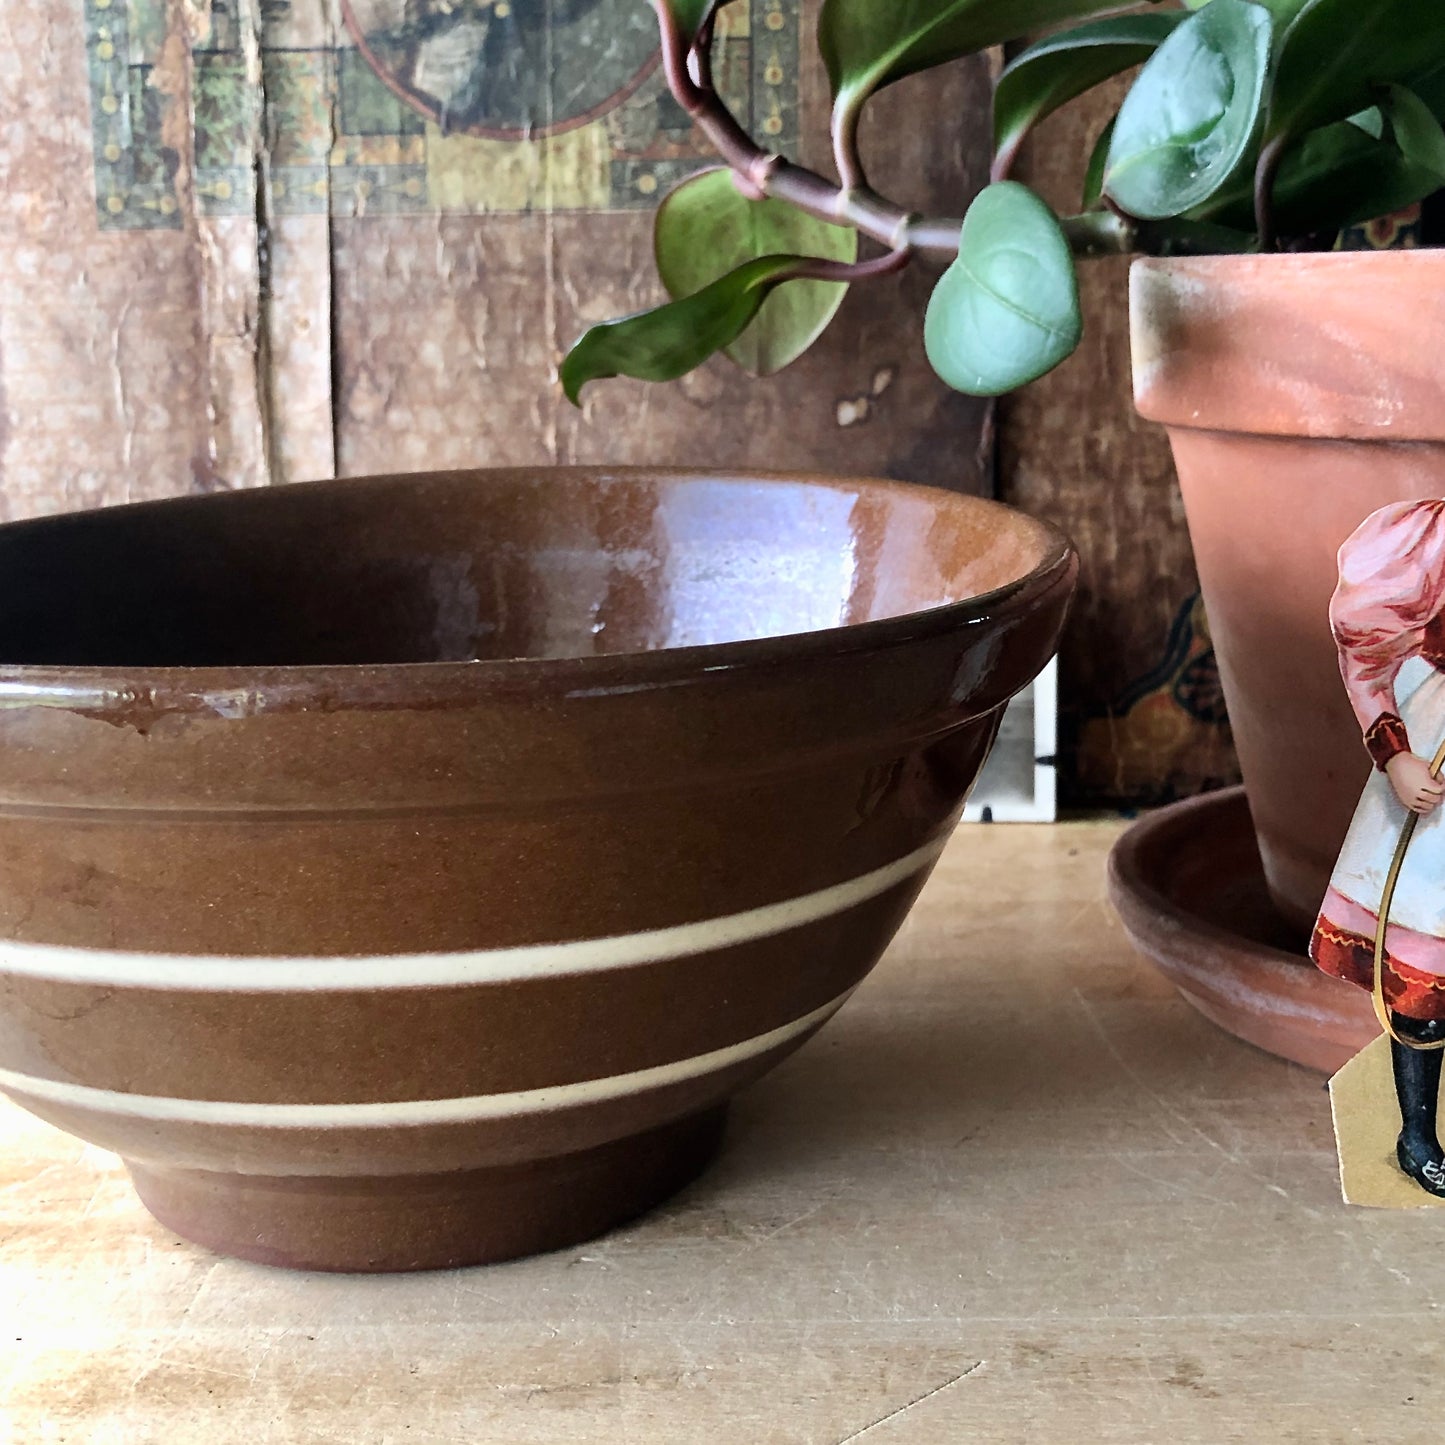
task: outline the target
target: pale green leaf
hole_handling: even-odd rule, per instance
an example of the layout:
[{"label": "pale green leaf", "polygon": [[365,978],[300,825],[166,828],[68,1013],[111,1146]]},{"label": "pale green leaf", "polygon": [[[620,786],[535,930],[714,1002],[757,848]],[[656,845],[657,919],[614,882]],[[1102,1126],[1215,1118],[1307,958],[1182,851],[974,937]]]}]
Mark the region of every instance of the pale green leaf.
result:
[{"label": "pale green leaf", "polygon": [[[671,297],[689,296],[730,270],[761,257],[784,253],[849,263],[856,258],[858,239],[853,229],[828,224],[773,198],[754,201],[741,196],[727,170],[715,169],[696,174],[673,190],[658,209],[655,226],[655,250],[659,274]],[[755,375],[768,375],[790,364],[818,338],[836,312],[848,289],[844,283],[799,279],[771,292],[745,331],[724,349],[736,363]]]},{"label": "pale green leaf", "polygon": [[1186,19],[1143,66],[1120,110],[1112,135],[1103,190],[1124,212],[1143,219],[1164,219],[1198,207],[1223,186],[1250,153],[1259,127],[1270,60],[1271,23],[1267,10],[1246,0],[1211,0],[1210,4]]},{"label": "pale green leaf", "polygon": [[1073,255],[1055,216],[1033,192],[1013,181],[988,186],[973,202],[964,220],[958,256],[939,281],[929,301],[925,321],[925,346],[934,371],[952,388],[975,395],[996,395],[1014,389],[1052,369],[1076,348],[1082,331]]}]

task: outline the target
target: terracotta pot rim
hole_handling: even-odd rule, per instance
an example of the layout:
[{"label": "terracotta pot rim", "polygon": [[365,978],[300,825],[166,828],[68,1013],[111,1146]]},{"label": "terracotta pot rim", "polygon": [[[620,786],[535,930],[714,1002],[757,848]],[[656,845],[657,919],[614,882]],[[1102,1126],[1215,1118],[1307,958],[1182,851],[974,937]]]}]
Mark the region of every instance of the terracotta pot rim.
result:
[{"label": "terracotta pot rim", "polygon": [[1380,272],[1413,266],[1423,269],[1434,258],[1433,264],[1445,266],[1445,247],[1408,247],[1402,248],[1200,255],[1186,256],[1134,256],[1130,270],[1201,271],[1220,271],[1240,273],[1248,271],[1292,269],[1304,271],[1369,267]]},{"label": "terracotta pot rim", "polygon": [[1136,259],[1130,270],[1131,353],[1136,408],[1143,417],[1175,428],[1249,435],[1396,444],[1445,441],[1445,382],[1432,364],[1445,318],[1445,249],[1392,250]]},{"label": "terracotta pot rim", "polygon": [[[704,684],[712,677],[842,655],[875,652],[968,628],[997,625],[1031,612],[1037,600],[1071,579],[1079,565],[1071,540],[1054,525],[1004,503],[929,486],[883,478],[780,471],[711,471],[687,468],[572,466],[546,469],[550,473],[592,477],[777,483],[874,492],[905,492],[945,498],[947,506],[988,511],[1010,519],[1010,526],[1038,536],[1044,556],[1031,570],[997,588],[944,605],[844,626],[718,643],[567,658],[511,658],[464,661],[221,667],[0,665],[0,708],[49,706],[96,715],[131,715],[138,709],[201,714],[308,710],[343,711],[444,708],[506,699],[573,698]],[[257,493],[237,492],[132,504],[117,509],[217,505]],[[295,485],[311,488],[346,488],[398,480],[386,475]],[[498,467],[476,470],[497,477],[535,472],[538,468]],[[0,525],[0,532],[53,524],[52,517]]]}]

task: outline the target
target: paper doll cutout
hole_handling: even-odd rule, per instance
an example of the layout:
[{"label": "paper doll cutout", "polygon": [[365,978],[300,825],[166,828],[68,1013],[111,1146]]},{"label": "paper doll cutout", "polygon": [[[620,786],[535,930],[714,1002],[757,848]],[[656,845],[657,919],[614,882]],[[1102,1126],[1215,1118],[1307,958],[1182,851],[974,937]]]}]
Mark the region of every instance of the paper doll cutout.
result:
[{"label": "paper doll cutout", "polygon": [[[1337,862],[1311,942],[1310,955],[1321,969],[1372,991],[1387,1039],[1369,1047],[1390,1053],[1398,1131],[1393,1151],[1398,1168],[1423,1194],[1445,1201],[1445,1157],[1437,1132],[1445,1012],[1445,785],[1437,776],[1445,759],[1445,500],[1395,503],[1372,514],[1345,543],[1339,553],[1340,579],[1329,609],[1344,683],[1374,765]],[[1363,1054],[1336,1077],[1336,1114],[1349,1070],[1364,1078]],[[1348,1134],[1336,1129],[1343,1152]],[[1352,1173],[1342,1158],[1342,1177]]]}]

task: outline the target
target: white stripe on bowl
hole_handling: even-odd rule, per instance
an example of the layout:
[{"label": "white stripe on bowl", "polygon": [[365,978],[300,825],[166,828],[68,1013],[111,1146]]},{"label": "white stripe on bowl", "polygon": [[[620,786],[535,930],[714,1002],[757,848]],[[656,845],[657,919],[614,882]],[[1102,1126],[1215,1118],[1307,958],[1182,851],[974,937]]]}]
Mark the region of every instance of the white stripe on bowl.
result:
[{"label": "white stripe on bowl", "polygon": [[147,1121],[266,1128],[327,1128],[415,1126],[468,1123],[513,1118],[615,1100],[700,1078],[765,1054],[819,1026],[840,1009],[854,990],[850,989],[823,1006],[779,1028],[708,1053],[630,1073],[529,1090],[445,1099],[348,1103],[296,1104],[184,1099],[113,1091],[0,1069],[0,1090],[19,1096],[21,1102],[51,1103]]},{"label": "white stripe on bowl", "polygon": [[465,952],[326,957],[179,955],[0,941],[0,976],[10,974],[68,983],[196,991],[295,992],[318,990],[369,990],[497,983],[608,970],[680,958],[765,938],[833,916],[885,892],[932,863],[947,842],[947,833],[902,858],[863,875],[814,892],[730,915],[627,935]]}]

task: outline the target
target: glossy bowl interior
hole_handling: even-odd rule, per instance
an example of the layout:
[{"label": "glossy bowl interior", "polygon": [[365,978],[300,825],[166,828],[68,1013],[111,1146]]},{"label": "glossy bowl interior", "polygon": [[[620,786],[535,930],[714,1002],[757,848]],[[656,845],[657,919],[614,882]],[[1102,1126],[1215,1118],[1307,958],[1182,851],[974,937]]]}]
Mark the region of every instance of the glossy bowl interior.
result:
[{"label": "glossy bowl interior", "polygon": [[466,473],[307,485],[77,514],[0,529],[0,664],[54,667],[233,668],[581,658],[735,643],[833,629],[934,610],[1009,588],[1063,554],[1063,540],[1043,525],[968,498],[902,485],[817,478],[697,477],[658,471],[529,470],[491,472],[484,483]]}]

